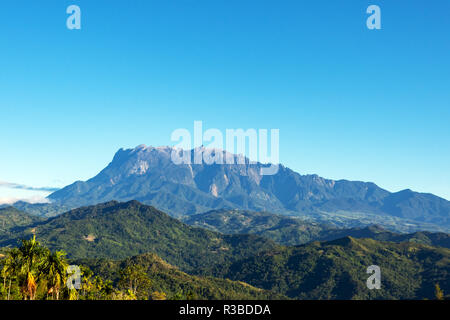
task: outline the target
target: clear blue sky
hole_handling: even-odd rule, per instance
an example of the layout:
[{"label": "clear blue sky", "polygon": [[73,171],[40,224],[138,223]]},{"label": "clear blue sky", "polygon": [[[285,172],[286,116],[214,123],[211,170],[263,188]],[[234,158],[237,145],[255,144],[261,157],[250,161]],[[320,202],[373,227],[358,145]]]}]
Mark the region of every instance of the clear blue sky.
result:
[{"label": "clear blue sky", "polygon": [[[327,178],[372,181],[392,192],[407,188],[450,198],[450,1],[314,0],[305,1],[227,0],[145,0],[121,1],[3,0],[0,5],[0,181],[39,187],[57,187],[92,177],[108,164],[116,150],[140,145],[171,145],[170,133],[177,128],[193,129],[193,120],[202,120],[206,128],[280,128],[280,162],[303,174],[315,173]],[[366,8],[371,4],[380,5],[382,12],[382,30],[369,31],[366,27]],[[80,5],[82,13],[82,30],[66,29],[66,8],[72,4]]]}]

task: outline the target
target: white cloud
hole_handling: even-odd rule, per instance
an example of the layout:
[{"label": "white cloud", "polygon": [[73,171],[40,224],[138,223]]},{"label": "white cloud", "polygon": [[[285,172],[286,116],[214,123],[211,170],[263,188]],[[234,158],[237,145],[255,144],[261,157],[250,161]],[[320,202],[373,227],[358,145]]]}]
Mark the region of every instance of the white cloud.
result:
[{"label": "white cloud", "polygon": [[35,195],[28,198],[5,197],[0,197],[0,205],[6,205],[4,204],[10,205],[14,204],[16,202],[20,201],[27,202],[31,204],[42,203],[50,203],[49,199],[46,198],[39,195]]},{"label": "white cloud", "polygon": [[17,184],[4,182],[0,181],[0,205],[5,204],[10,205],[18,201],[22,201],[27,202],[32,204],[39,203],[49,203],[49,200],[46,198],[51,192],[44,188],[38,188],[28,187]]},{"label": "white cloud", "polygon": [[2,181],[0,181],[0,187],[4,187],[22,190],[37,191],[49,192],[53,192],[59,190],[59,188],[49,187],[34,187],[20,184]]}]

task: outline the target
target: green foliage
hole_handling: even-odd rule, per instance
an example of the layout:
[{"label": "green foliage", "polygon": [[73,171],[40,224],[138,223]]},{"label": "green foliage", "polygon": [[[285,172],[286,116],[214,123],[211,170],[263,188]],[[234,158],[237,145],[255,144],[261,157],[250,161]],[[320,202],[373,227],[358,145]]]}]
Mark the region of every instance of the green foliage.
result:
[{"label": "green foliage", "polygon": [[171,264],[179,267],[184,271],[199,274],[215,264],[247,256],[261,250],[274,248],[278,246],[271,241],[254,235],[226,235],[198,228],[189,227],[183,223],[152,207],[143,205],[135,201],[124,203],[111,202],[95,206],[81,208],[74,210],[18,233],[14,237],[4,241],[0,241],[0,247],[15,244],[19,239],[28,237],[31,229],[36,232],[42,242],[52,250],[63,250],[68,253],[68,257],[74,259],[89,257],[96,258],[123,259],[148,252],[153,252]]},{"label": "green foliage", "polygon": [[[135,269],[138,265],[138,273],[140,278],[144,270],[151,283],[150,291],[152,299],[156,297],[153,292],[162,292],[166,293],[166,298],[171,300],[216,299],[220,300],[227,299],[287,299],[283,295],[264,290],[259,289],[242,282],[216,278],[209,276],[198,276],[190,275],[169,264],[156,255],[151,253],[147,253],[121,261],[113,261],[105,259],[97,259],[81,260],[77,262],[88,266],[103,278],[111,280],[121,288],[128,290],[129,286],[123,284],[123,272],[130,273],[129,268]],[[130,284],[126,280],[124,284]]]},{"label": "green foliage", "polygon": [[94,274],[87,266],[80,265],[81,273],[81,286],[80,290],[71,292],[74,297],[78,300],[100,300],[129,299],[128,294],[121,291],[115,289],[112,283],[112,281],[106,280],[99,276]]},{"label": "green foliage", "polygon": [[356,238],[369,238],[382,241],[403,242],[408,241],[430,245],[450,248],[450,235],[445,233],[418,232],[409,234],[401,234],[388,231],[378,226],[371,226],[363,228],[337,228],[326,223],[322,224],[304,220],[298,217],[281,215],[274,214],[266,212],[256,212],[244,210],[214,210],[209,212],[188,216],[183,218],[183,222],[193,226],[205,228],[210,230],[227,234],[254,234],[263,236],[276,242],[283,245],[299,245],[314,241],[328,241],[348,236]]},{"label": "green foliage", "polygon": [[45,275],[47,279],[47,285],[48,293],[51,293],[52,299],[56,297],[56,300],[59,300],[60,290],[65,286],[67,278],[67,272],[68,264],[65,258],[66,253],[62,251],[57,251],[52,253],[48,250],[47,256],[44,262],[41,273]]},{"label": "green foliage", "polygon": [[98,276],[95,276],[86,266],[81,266],[82,274],[82,286],[80,290],[73,289],[69,290],[66,286],[66,282],[69,264],[66,259],[64,251],[57,251],[53,253],[48,249],[40,244],[34,237],[29,240],[22,240],[20,247],[7,250],[5,255],[0,260],[0,269],[3,280],[0,286],[0,299],[11,300],[42,300],[46,299],[57,300],[61,299],[76,300],[98,300],[127,299],[128,295],[115,288],[111,280],[105,280]]},{"label": "green foliage", "polygon": [[35,218],[44,220],[49,217],[53,217],[66,212],[71,209],[70,207],[53,203],[37,203],[33,204],[26,202],[20,201],[13,204],[14,208],[20,210],[29,214]]},{"label": "green foliage", "polygon": [[16,209],[12,207],[8,207],[0,209],[0,240],[9,238],[14,236],[14,233],[20,230],[25,227],[44,221],[44,219],[37,217]]},{"label": "green foliage", "polygon": [[[450,250],[445,248],[437,248],[411,243],[404,243],[398,244],[386,242],[381,242],[370,239],[356,239],[347,237],[329,242],[317,242],[296,247],[287,247],[274,251],[268,251],[263,254],[232,263],[226,266],[216,269],[216,276],[227,277],[231,279],[244,281],[257,287],[275,291],[296,299],[429,299],[434,297],[434,283],[439,281],[446,291],[450,288]],[[366,286],[366,281],[369,276],[366,272],[367,266],[378,265],[381,269],[382,285],[380,290],[369,290]]]},{"label": "green foliage", "polygon": [[131,264],[122,269],[120,272],[119,288],[125,289],[131,295],[139,299],[147,299],[150,294],[151,282],[143,266],[138,264]]},{"label": "green foliage", "polygon": [[255,288],[244,283],[210,277],[202,277],[189,275],[172,266],[154,254],[146,254],[134,257],[121,261],[105,260],[86,260],[84,264],[80,264],[81,274],[81,288],[68,290],[65,286],[68,264],[62,251],[53,252],[42,246],[34,237],[30,240],[23,240],[22,245],[18,248],[9,249],[5,257],[0,260],[1,273],[3,281],[0,285],[0,299],[13,300],[39,299],[96,300],[124,300],[147,299],[159,300],[172,299],[252,299],[285,298],[284,296]]},{"label": "green foliage", "polygon": [[53,298],[59,299],[60,288],[65,284],[66,272],[68,264],[65,258],[65,253],[61,251],[52,253],[45,247],[40,244],[34,237],[29,240],[22,240],[20,247],[11,249],[6,252],[6,256],[0,261],[1,269],[1,274],[3,278],[3,282],[2,297],[6,299],[26,299],[33,300],[48,297],[50,293]]},{"label": "green foliage", "polygon": [[320,238],[322,230],[326,229],[326,227],[309,221],[305,221],[298,218],[280,215],[264,212],[257,212],[242,210],[216,210],[185,217],[182,221],[193,226],[200,227],[227,234],[255,234],[260,235],[284,245],[296,245],[306,243]]},{"label": "green foliage", "polygon": [[[62,290],[61,299],[259,299],[432,299],[436,297],[436,282],[445,293],[450,290],[450,249],[444,248],[449,236],[445,234],[418,233],[411,235],[395,234],[375,227],[350,230],[357,238],[367,236],[378,239],[357,239],[348,236],[327,242],[316,242],[294,247],[283,246],[256,235],[226,235],[213,231],[188,226],[151,207],[133,201],[126,203],[113,202],[74,210],[60,216],[19,229],[14,236],[0,241],[0,247],[17,243],[20,238],[28,238],[32,229],[44,245],[53,250],[66,250],[71,260],[82,266],[82,288],[77,291]],[[64,258],[62,254],[52,253],[33,239],[22,242],[20,248],[3,250],[1,296],[5,299],[47,299],[58,298],[56,292],[64,280],[60,271],[65,267],[56,261]],[[278,217],[263,214],[248,225],[246,231],[256,228],[264,235],[274,232],[284,240],[305,230],[308,237],[324,234],[318,226],[291,223]],[[368,290],[366,268],[371,265],[379,265],[382,273],[382,286],[380,290]],[[233,225],[245,225],[245,216],[227,220]],[[327,229],[326,236],[340,237],[342,230]],[[443,247],[428,246],[439,242]],[[398,241],[402,243],[396,243],[378,240]],[[227,228],[225,220],[220,226]]]}]

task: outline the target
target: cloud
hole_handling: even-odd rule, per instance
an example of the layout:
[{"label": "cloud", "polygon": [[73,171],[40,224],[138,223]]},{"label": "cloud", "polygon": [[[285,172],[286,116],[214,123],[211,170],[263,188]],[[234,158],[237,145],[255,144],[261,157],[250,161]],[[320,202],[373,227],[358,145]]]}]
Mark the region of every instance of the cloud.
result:
[{"label": "cloud", "polygon": [[25,198],[5,197],[0,197],[0,205],[11,205],[19,201],[21,201],[26,202],[31,204],[44,203],[50,203],[50,200],[44,197],[40,196],[33,196],[31,197]]},{"label": "cloud", "polygon": [[0,182],[0,187],[5,187],[15,189],[33,191],[53,192],[59,190],[59,188],[49,187],[35,187],[19,184],[1,181]]}]

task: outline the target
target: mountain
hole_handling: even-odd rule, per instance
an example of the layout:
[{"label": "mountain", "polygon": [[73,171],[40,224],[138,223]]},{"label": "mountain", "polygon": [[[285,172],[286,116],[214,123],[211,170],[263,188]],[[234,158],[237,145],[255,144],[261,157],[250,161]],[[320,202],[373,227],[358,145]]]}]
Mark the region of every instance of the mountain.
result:
[{"label": "mountain", "polygon": [[441,247],[450,249],[450,234],[438,232],[434,233],[426,231],[423,231],[406,234],[395,233],[384,229],[378,226],[371,226],[363,228],[338,229],[325,230],[318,240],[323,241],[333,240],[349,236],[356,238],[368,238],[380,241],[386,241],[399,243],[408,242],[432,246],[437,247]]},{"label": "mountain", "polygon": [[0,231],[4,230],[8,230],[12,228],[17,227],[29,225],[43,220],[42,218],[31,215],[25,212],[19,210],[13,207],[7,207],[0,209]]},{"label": "mountain", "polygon": [[256,234],[271,239],[279,244],[288,245],[299,245],[314,241],[327,241],[350,236],[357,238],[369,238],[382,241],[401,242],[409,241],[419,243],[435,246],[439,246],[450,248],[450,234],[444,233],[418,232],[407,234],[401,234],[392,232],[384,229],[379,226],[370,226],[362,228],[337,228],[333,226],[325,224],[320,224],[308,221],[295,217],[274,214],[266,212],[256,212],[245,210],[223,210],[214,210],[185,217],[182,221],[189,225],[200,227],[227,234]]},{"label": "mountain", "polygon": [[297,245],[320,239],[323,230],[332,229],[332,227],[304,220],[296,217],[274,214],[266,212],[259,212],[244,210],[232,209],[234,210],[220,209],[192,215],[184,217],[182,221],[190,226],[200,227],[226,234],[257,234],[273,240],[284,245]]},{"label": "mountain", "polygon": [[[150,204],[175,216],[189,215],[215,209],[230,208],[307,216],[318,221],[323,220],[332,221],[337,216],[347,226],[354,221],[361,221],[368,217],[368,223],[373,224],[378,217],[387,217],[388,223],[415,227],[419,229],[448,231],[450,227],[450,202],[431,194],[424,194],[406,190],[395,193],[391,193],[370,182],[325,179],[315,175],[301,175],[280,164],[278,173],[274,175],[260,175],[261,168],[266,167],[259,163],[252,163],[247,159],[241,164],[187,164],[177,165],[171,161],[172,147],[147,147],[143,145],[132,149],[120,149],[115,155],[111,163],[97,175],[85,182],[79,181],[53,193],[49,197],[55,206],[77,207],[115,200],[122,201],[137,200],[146,204]],[[197,151],[203,153],[206,149],[202,147],[191,151],[191,156]],[[239,156],[231,155],[236,162]]]},{"label": "mountain", "polygon": [[30,214],[35,216],[50,217],[56,216],[69,210],[73,208],[67,206],[55,204],[56,203],[37,203],[33,204],[23,201],[18,201],[13,204],[13,207],[22,211]]},{"label": "mountain", "polygon": [[199,228],[191,227],[150,206],[144,205],[136,201],[121,203],[113,201],[107,203],[76,209],[30,226],[26,229],[16,233],[9,238],[0,241],[0,247],[15,246],[20,239],[29,238],[32,231],[42,244],[53,250],[65,250],[71,259],[92,258],[124,259],[134,255],[152,252],[184,271],[199,273],[215,264],[252,255],[262,250],[271,249],[278,247],[274,242],[255,235],[225,235]]},{"label": "mountain", "polygon": [[287,297],[277,293],[266,290],[260,289],[239,281],[234,281],[207,276],[194,276],[181,271],[176,267],[169,264],[155,254],[148,253],[118,261],[103,259],[83,259],[72,263],[88,266],[95,274],[100,276],[117,284],[120,277],[120,270],[124,269],[128,266],[142,266],[151,280],[152,291],[165,292],[169,299],[173,299],[178,293],[183,299],[189,294],[196,300],[249,300],[256,299],[260,300],[267,299],[287,299]]},{"label": "mountain", "polygon": [[[316,242],[296,247],[283,247],[279,249],[269,251],[219,267],[215,270],[215,275],[245,282],[257,287],[274,291],[295,299],[434,299],[434,289],[437,282],[446,294],[450,291],[450,250],[446,248],[436,248],[411,242],[398,244],[367,239],[357,239],[350,237],[346,237],[328,242]],[[381,276],[381,289],[369,290],[365,284],[369,276],[366,272],[367,268],[372,265],[380,266]]]},{"label": "mountain", "polygon": [[16,230],[24,227],[38,223],[44,220],[44,219],[29,214],[21,211],[13,207],[6,207],[1,209],[0,210],[0,239],[7,239],[14,235]]}]

